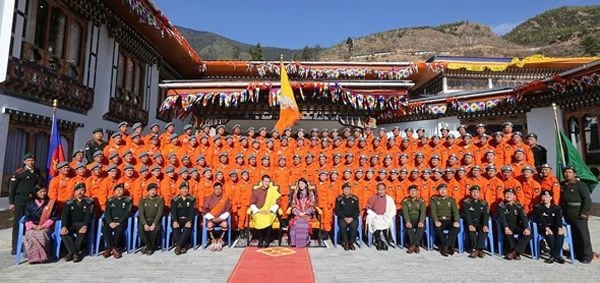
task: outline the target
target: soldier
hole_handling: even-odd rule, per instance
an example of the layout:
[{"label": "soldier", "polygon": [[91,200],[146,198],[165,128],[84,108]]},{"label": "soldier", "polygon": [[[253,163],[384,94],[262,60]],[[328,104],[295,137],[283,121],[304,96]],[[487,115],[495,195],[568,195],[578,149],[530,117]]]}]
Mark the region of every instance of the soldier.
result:
[{"label": "soldier", "polygon": [[593,253],[588,224],[588,216],[591,210],[591,199],[588,187],[585,183],[577,180],[576,170],[573,166],[569,166],[563,169],[564,181],[561,182],[561,196],[560,201],[564,214],[566,222],[572,227],[574,248],[577,259],[582,263],[587,264],[591,262],[593,258]]},{"label": "soldier", "polygon": [[534,162],[535,167],[539,169],[542,164],[546,164],[547,162],[547,152],[546,148],[542,146],[537,143],[538,136],[534,133],[530,133],[527,135],[527,139],[526,141],[528,146],[530,147],[532,152],[533,152]]},{"label": "soldier", "polygon": [[12,237],[11,254],[16,255],[16,250],[20,218],[23,216],[25,207],[31,199],[36,185],[44,185],[45,181],[44,181],[39,169],[35,167],[35,156],[31,153],[26,153],[23,158],[24,167],[17,169],[11,177],[9,184],[9,209],[13,211],[13,226]]},{"label": "soldier", "polygon": [[171,211],[173,230],[174,242],[176,243],[175,254],[178,255],[186,253],[189,245],[189,240],[192,229],[195,214],[196,200],[194,196],[189,195],[189,187],[187,182],[184,182],[179,185],[180,194],[174,197],[171,201]]},{"label": "soldier", "polygon": [[[431,217],[434,222],[434,227],[437,240],[439,243],[439,249],[442,256],[453,255],[456,238],[460,226],[459,219],[459,213],[457,204],[455,199],[449,196],[447,186],[446,184],[442,183],[437,188],[439,194],[431,198],[430,207],[430,211]],[[443,233],[444,229],[449,231],[447,238]]]},{"label": "soldier", "polygon": [[158,195],[158,184],[153,182],[146,187],[148,193],[146,197],[142,198],[139,204],[139,226],[140,236],[145,246],[141,249],[142,254],[152,255],[155,252],[157,236],[160,235],[162,228],[161,218],[164,210],[164,199]]},{"label": "soldier", "polygon": [[94,154],[98,151],[103,152],[105,147],[108,145],[103,139],[104,135],[103,134],[103,129],[101,128],[97,128],[93,130],[92,134],[93,134],[92,139],[88,141],[85,145],[85,153],[86,159],[88,164],[94,161]]},{"label": "soldier", "polygon": [[545,260],[545,263],[552,263],[556,262],[563,265],[565,261],[561,255],[565,231],[562,222],[562,212],[561,208],[553,203],[552,199],[553,195],[551,190],[544,190],[541,194],[541,202],[535,206],[533,216],[538,228],[538,232],[544,237],[549,246],[551,252],[551,256]]},{"label": "soldier", "polygon": [[[505,251],[505,259],[510,260],[521,260],[520,256],[524,251],[532,236],[528,224],[528,220],[522,205],[515,201],[515,190],[509,187],[504,189],[504,201],[499,204],[497,213],[500,224],[503,233],[504,243],[507,244]],[[517,240],[515,234],[519,236]]]},{"label": "soldier", "polygon": [[341,243],[345,250],[355,250],[354,243],[357,236],[358,220],[360,210],[359,207],[359,198],[355,195],[351,194],[351,185],[348,183],[344,183],[342,187],[342,195],[337,197],[334,212],[338,218],[338,222],[340,233]]},{"label": "soldier", "polygon": [[419,197],[418,189],[418,185],[412,185],[408,186],[409,196],[402,201],[402,215],[404,220],[405,230],[407,240],[407,253],[420,253],[420,246],[423,235],[425,229],[426,207],[425,201]]},{"label": "soldier", "polygon": [[124,195],[125,187],[124,183],[118,183],[113,186],[114,194],[107,202],[104,217],[103,234],[106,244],[106,248],[103,253],[104,258],[110,258],[111,252],[115,259],[121,258],[121,253],[120,248],[122,245],[122,241],[124,232],[127,228],[127,221],[130,215],[132,205],[132,201],[130,197]]},{"label": "soldier", "polygon": [[[64,211],[61,218],[61,223],[62,227],[60,233],[62,241],[68,252],[66,257],[66,261],[80,262],[83,257],[82,250],[83,244],[86,240],[89,233],[88,229],[92,219],[94,209],[93,208],[93,200],[84,196],[86,188],[84,183],[75,184],[74,191],[74,197],[66,202]],[[77,233],[76,240],[72,235]]]},{"label": "soldier", "polygon": [[480,257],[480,258],[484,257],[484,252],[483,252],[485,241],[489,232],[488,222],[489,218],[489,208],[487,203],[481,195],[481,189],[477,184],[469,188],[470,194],[471,195],[462,202],[462,216],[464,220],[464,224],[467,228],[471,251],[469,257],[472,258]]}]

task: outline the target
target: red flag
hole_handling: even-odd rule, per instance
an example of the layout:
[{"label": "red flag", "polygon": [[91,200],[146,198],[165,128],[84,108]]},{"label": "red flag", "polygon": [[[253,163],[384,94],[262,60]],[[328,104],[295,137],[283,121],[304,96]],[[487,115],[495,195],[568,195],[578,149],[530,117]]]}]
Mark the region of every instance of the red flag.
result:
[{"label": "red flag", "polygon": [[53,113],[51,134],[50,137],[50,144],[47,162],[48,178],[47,177],[48,184],[54,176],[58,175],[57,167],[59,163],[65,161],[65,158],[61,141],[60,135],[58,129],[56,114],[56,108]]}]

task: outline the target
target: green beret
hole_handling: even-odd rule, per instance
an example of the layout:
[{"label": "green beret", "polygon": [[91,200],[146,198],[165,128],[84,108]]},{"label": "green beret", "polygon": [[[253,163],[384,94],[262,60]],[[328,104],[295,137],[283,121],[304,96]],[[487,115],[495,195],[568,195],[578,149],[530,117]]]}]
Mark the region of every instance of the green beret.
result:
[{"label": "green beret", "polygon": [[472,191],[476,190],[480,191],[480,187],[478,185],[474,185],[470,187],[469,190],[470,191]]},{"label": "green beret", "polygon": [[101,132],[102,134],[103,130],[102,128],[97,128],[93,130],[92,133],[94,134],[100,132]]},{"label": "green beret", "polygon": [[81,183],[77,183],[74,187],[74,190],[85,189],[86,189],[86,187],[85,183],[79,182]]},{"label": "green beret", "polygon": [[118,183],[113,186],[113,190],[120,189],[118,188],[124,189],[124,183]]},{"label": "green beret", "polygon": [[25,155],[24,153],[23,160],[31,159],[34,159],[35,157],[33,153],[26,153]]},{"label": "green beret", "polygon": [[185,187],[186,188],[188,188],[189,187],[188,182],[182,182],[179,187],[181,189]]},{"label": "green beret", "polygon": [[147,187],[147,191],[148,191],[152,189],[157,189],[158,187],[159,186],[155,183],[150,183]]}]

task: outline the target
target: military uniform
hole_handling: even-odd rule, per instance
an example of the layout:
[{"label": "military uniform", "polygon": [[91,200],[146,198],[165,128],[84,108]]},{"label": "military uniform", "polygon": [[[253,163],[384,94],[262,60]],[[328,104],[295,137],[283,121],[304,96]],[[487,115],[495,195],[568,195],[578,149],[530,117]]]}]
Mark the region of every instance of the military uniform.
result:
[{"label": "military uniform", "polygon": [[[127,223],[132,207],[132,201],[130,197],[125,196],[117,197],[110,197],[107,202],[104,216],[103,231],[103,236],[105,240],[107,249],[116,249],[119,247],[124,246],[122,242],[125,229],[127,229]],[[114,222],[119,223],[115,228],[111,228],[109,224]]]},{"label": "military uniform", "polygon": [[534,160],[534,164],[536,168],[540,168],[540,166],[547,163],[547,149],[540,145],[536,145],[532,147],[531,148],[531,152],[532,150]]},{"label": "military uniform", "polygon": [[25,207],[32,198],[34,191],[34,187],[37,185],[45,185],[45,183],[39,169],[35,168],[31,169],[25,167],[17,169],[15,173],[11,177],[9,184],[9,204],[14,205],[13,218],[12,245],[12,251],[16,254],[16,248],[18,235],[19,219],[23,216]]},{"label": "military uniform", "polygon": [[[359,205],[359,198],[355,195],[351,194],[347,196],[343,195],[337,196],[334,211],[335,214],[338,218],[338,224],[340,232],[340,240],[343,246],[348,248],[353,249],[353,244],[357,236],[358,223],[358,219],[360,210]],[[351,223],[347,223],[343,218],[350,217],[353,219]]]},{"label": "military uniform", "polygon": [[[441,253],[443,256],[447,252],[453,254],[457,235],[459,229],[452,224],[459,221],[459,213],[457,204],[454,198],[447,196],[438,196],[440,195],[432,197],[430,204],[430,211],[432,219],[434,223],[438,221],[442,224],[438,227],[434,225],[435,232]],[[443,232],[445,230],[449,231],[448,235],[446,238]]]},{"label": "military uniform", "polygon": [[[162,224],[161,219],[163,214],[164,206],[164,202],[163,198],[158,195],[154,197],[147,196],[142,199],[139,204],[139,226],[140,236],[145,245],[146,249],[150,253],[154,251],[156,243],[157,237],[161,232],[162,228]],[[144,231],[144,225],[152,225],[154,224],[156,228],[152,231]]]},{"label": "military uniform", "polygon": [[[85,242],[90,231],[89,228],[92,220],[93,212],[93,205],[94,201],[90,198],[84,197],[80,200],[74,198],[67,201],[64,208],[61,219],[61,224],[63,228],[67,228],[68,232],[66,235],[62,235],[62,240],[68,252],[68,258],[77,255],[81,254],[83,243]],[[85,226],[89,229],[85,233],[79,233],[80,229]],[[73,234],[77,234],[76,239],[74,238]]]},{"label": "military uniform", "polygon": [[561,195],[560,200],[561,206],[564,212],[564,216],[566,221],[572,228],[574,248],[577,259],[583,262],[590,262],[593,258],[593,254],[587,218],[591,210],[591,199],[588,187],[585,183],[578,180],[572,183],[569,183],[565,181],[561,182]]},{"label": "military uniform", "polygon": [[[414,198],[408,197],[402,201],[402,215],[405,222],[401,224],[404,225],[411,222],[412,228],[405,228],[405,233],[408,240],[407,243],[408,250],[406,251],[412,252],[414,251],[418,253],[419,247],[420,246],[425,228],[426,210],[426,205],[424,200],[418,197]],[[418,227],[419,223],[423,224],[423,227]]]},{"label": "military uniform", "polygon": [[[516,202],[511,203],[504,201],[499,204],[497,212],[500,225],[499,229],[502,229],[504,240],[506,246],[505,253],[508,259],[512,259],[513,256],[517,256],[523,253],[532,236],[523,234],[524,230],[529,228],[528,224],[528,220],[522,205]],[[508,235],[504,232],[505,228],[509,228],[512,232],[512,235]],[[519,235],[517,240],[514,235]],[[507,256],[512,253],[514,254],[511,256]]]},{"label": "military uniform", "polygon": [[[559,234],[558,230],[563,227],[562,220],[562,211],[560,207],[551,203],[547,206],[541,203],[534,206],[533,216],[536,223],[539,234],[543,235],[547,242],[551,251],[551,255],[553,259],[562,259],[562,249],[564,237],[564,234]],[[547,227],[551,230],[553,234],[546,234]]]},{"label": "military uniform", "polygon": [[96,151],[98,151],[103,152],[108,143],[103,140],[99,143],[94,140],[89,140],[85,145],[85,155],[87,162],[87,164],[94,162],[93,155]]},{"label": "military uniform", "polygon": [[[473,249],[479,253],[478,256],[482,256],[482,252],[484,248],[485,241],[489,233],[482,230],[485,225],[489,229],[488,225],[489,217],[489,208],[487,203],[485,200],[479,199],[468,198],[462,201],[462,214],[465,230],[468,231],[468,236],[471,249]],[[475,231],[469,231],[468,227],[472,225],[475,227]]]},{"label": "military uniform", "polygon": [[[171,211],[172,221],[171,225],[176,222],[179,223],[179,228],[174,228],[173,231],[174,242],[176,243],[177,247],[184,248],[187,246],[193,225],[194,217],[196,213],[195,209],[196,205],[196,198],[190,195],[185,199],[180,195],[176,195],[171,201]],[[188,228],[184,226],[187,222],[192,223],[192,227]]]}]

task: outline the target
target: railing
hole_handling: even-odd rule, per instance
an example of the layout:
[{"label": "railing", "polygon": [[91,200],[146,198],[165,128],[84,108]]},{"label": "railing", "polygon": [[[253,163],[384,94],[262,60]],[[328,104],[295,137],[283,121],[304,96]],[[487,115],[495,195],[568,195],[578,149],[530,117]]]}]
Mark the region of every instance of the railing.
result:
[{"label": "railing", "polygon": [[111,97],[109,104],[109,111],[103,115],[103,118],[112,121],[117,122],[126,121],[130,123],[134,123],[139,122],[143,124],[147,124],[148,120],[148,112],[136,106],[131,103],[119,98]]}]

